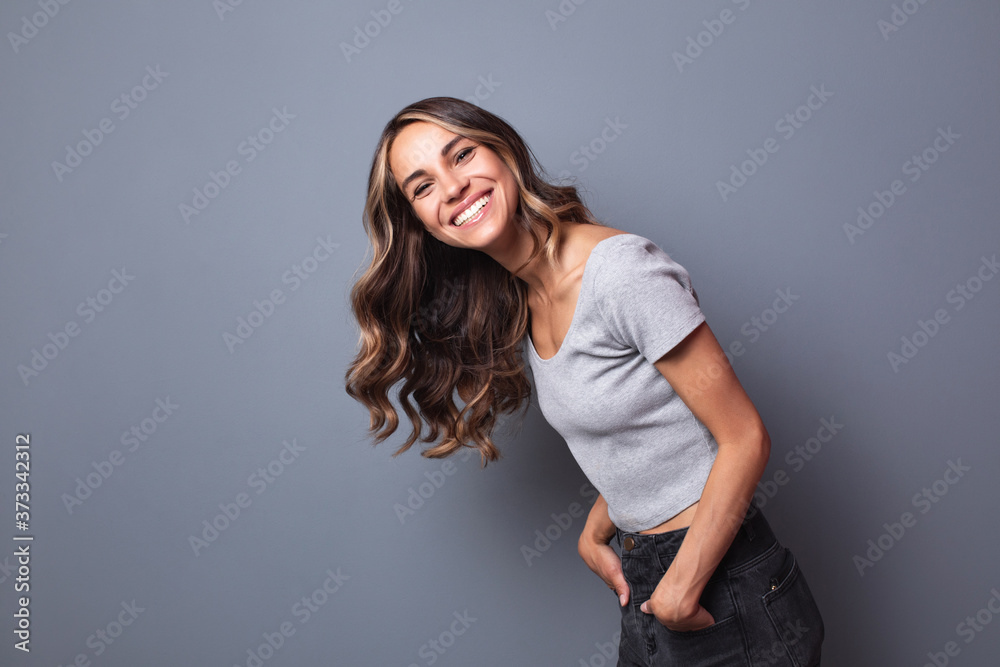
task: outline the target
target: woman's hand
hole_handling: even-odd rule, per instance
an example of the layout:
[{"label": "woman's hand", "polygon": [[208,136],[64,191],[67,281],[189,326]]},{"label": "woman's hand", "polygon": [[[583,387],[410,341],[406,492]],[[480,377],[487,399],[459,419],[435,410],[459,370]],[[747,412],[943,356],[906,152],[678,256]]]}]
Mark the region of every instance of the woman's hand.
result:
[{"label": "woman's hand", "polygon": [[578,544],[578,551],[581,557],[591,570],[597,574],[619,597],[620,606],[627,605],[630,595],[629,588],[622,571],[620,557],[608,544],[595,540],[582,537]]},{"label": "woman's hand", "polygon": [[653,614],[660,623],[669,629],[683,632],[697,630],[709,627],[715,623],[714,617],[700,603],[697,597],[691,602],[682,593],[670,588],[662,579],[660,584],[655,588],[651,597],[640,606],[641,611]]}]

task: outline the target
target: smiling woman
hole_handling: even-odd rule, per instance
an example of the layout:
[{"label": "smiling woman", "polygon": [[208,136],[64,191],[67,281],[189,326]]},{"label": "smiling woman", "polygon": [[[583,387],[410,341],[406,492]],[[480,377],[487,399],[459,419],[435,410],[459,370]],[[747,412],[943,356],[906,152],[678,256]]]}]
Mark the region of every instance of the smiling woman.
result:
[{"label": "smiling woman", "polygon": [[[400,401],[414,428],[395,456],[417,442],[436,442],[422,455],[440,459],[468,447],[479,451],[483,466],[501,457],[490,436],[500,415],[529,405],[528,363],[544,417],[562,436],[598,494],[578,541],[579,555],[618,597],[623,619],[618,665],[819,665],[824,623],[794,554],[778,541],[752,496],[770,455],[769,435],[708,325],[687,271],[647,238],[602,225],[587,211],[574,187],[551,185],[524,141],[507,122],[470,103],[452,98],[429,98],[403,109],[387,124],[374,152],[363,222],[374,250],[370,264],[351,291],[352,308],[361,328],[360,348],[346,375],[347,393],[368,407],[376,443],[396,431],[399,420],[388,391],[401,379]],[[621,555],[609,544],[617,536]],[[706,367],[715,371],[705,386]],[[420,438],[425,420],[431,433]],[[456,407],[455,392],[466,404]]]},{"label": "smiling woman", "polygon": [[[531,390],[520,349],[529,325],[527,284],[495,258],[527,264],[541,254],[551,262],[564,225],[575,221],[596,224],[573,187],[551,185],[540,176],[541,169],[527,146],[508,123],[472,104],[452,98],[432,98],[407,107],[388,123],[374,153],[363,222],[374,250],[371,264],[352,289],[352,306],[361,329],[361,349],[347,373],[347,392],[368,406],[377,443],[386,439],[398,428],[399,418],[387,395],[399,379],[406,380],[398,396],[414,430],[395,454],[408,450],[421,435],[423,420],[431,427],[423,442],[440,441],[422,454],[439,459],[470,445],[479,451],[483,465],[502,457],[490,437],[500,414],[527,408]],[[468,210],[485,198],[487,204],[478,212]],[[461,410],[455,405],[455,391],[466,404]]]}]

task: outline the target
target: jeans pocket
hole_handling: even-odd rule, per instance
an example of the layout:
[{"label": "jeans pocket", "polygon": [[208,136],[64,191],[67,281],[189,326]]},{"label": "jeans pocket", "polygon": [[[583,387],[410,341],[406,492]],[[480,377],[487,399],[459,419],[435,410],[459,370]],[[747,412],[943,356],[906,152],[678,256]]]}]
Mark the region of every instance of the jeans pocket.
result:
[{"label": "jeans pocket", "polygon": [[665,626],[654,616],[649,615],[652,641],[656,653],[668,657],[672,664],[696,667],[749,665],[742,628],[728,579],[722,575],[709,580],[699,600],[700,604],[711,613],[715,621],[712,625],[697,630],[685,631],[674,630]]},{"label": "jeans pocket", "polygon": [[780,569],[770,578],[771,590],[761,596],[764,608],[794,667],[812,667],[819,664],[822,643],[825,635],[825,630],[821,614],[796,558],[789,548],[784,548],[784,556]]}]

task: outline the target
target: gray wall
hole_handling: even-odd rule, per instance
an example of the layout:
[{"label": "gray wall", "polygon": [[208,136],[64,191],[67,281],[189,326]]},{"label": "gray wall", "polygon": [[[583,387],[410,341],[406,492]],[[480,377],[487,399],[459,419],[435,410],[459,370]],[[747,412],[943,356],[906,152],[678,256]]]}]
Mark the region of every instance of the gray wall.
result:
[{"label": "gray wall", "polygon": [[[926,664],[985,665],[1000,649],[997,519],[1000,288],[998,227],[1000,8],[995,2],[634,2],[231,2],[99,2],[15,1],[3,3],[0,261],[3,456],[0,663],[16,665],[250,665],[262,643],[263,665],[602,665],[613,651],[620,617],[615,600],[576,555],[575,541],[594,495],[559,437],[533,406],[520,430],[509,420],[498,437],[505,459],[481,472],[477,460],[428,461],[412,451],[392,461],[403,431],[375,450],[366,443],[367,413],[345,394],[341,379],[358,340],[346,296],[368,248],[360,220],[369,159],[382,124],[406,103],[437,94],[471,98],[513,122],[552,174],[576,178],[596,214],[610,226],[650,237],[689,270],[711,327],[722,345],[743,344],[732,364],[770,429],[774,452],[759,495],[779,537],[797,553],[827,621],[826,665]],[[14,535],[30,535],[30,655],[14,649],[16,564]],[[30,525],[25,533],[14,527],[14,444],[18,433],[30,433]],[[780,291],[791,295],[785,313],[769,311]],[[822,420],[841,424],[830,439]]]}]

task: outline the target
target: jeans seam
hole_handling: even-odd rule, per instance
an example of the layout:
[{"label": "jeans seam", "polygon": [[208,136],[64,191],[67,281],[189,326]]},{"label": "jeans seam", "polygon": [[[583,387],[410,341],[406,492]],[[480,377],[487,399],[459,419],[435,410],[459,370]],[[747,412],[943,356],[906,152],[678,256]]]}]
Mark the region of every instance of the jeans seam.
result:
[{"label": "jeans seam", "polygon": [[[631,627],[635,640],[631,644],[630,649],[630,653],[637,654],[643,663],[649,664],[650,660],[650,651],[647,636],[637,615],[642,612],[638,609],[639,605],[635,603],[635,591],[631,582],[625,577],[630,590],[629,600],[627,604],[626,620]],[[620,558],[623,574],[623,576],[626,568],[626,558],[623,553]],[[616,533],[620,533],[620,529],[616,529]]]},{"label": "jeans seam", "polygon": [[733,590],[732,579],[727,575],[727,582],[729,585],[729,591],[736,614],[738,627],[740,633],[742,644],[745,663],[749,667],[751,666],[751,650],[749,645],[748,632],[746,624],[746,610],[741,607],[740,598]]}]

